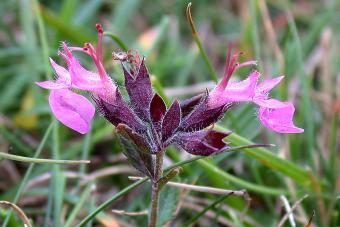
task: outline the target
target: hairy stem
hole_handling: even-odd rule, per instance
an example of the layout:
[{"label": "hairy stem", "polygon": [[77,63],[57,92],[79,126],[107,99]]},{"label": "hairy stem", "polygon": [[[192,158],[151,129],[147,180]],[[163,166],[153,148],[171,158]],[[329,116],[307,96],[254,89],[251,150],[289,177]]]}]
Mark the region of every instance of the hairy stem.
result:
[{"label": "hairy stem", "polygon": [[163,163],[164,151],[162,151],[157,154],[156,155],[156,164],[155,175],[153,179],[151,179],[152,188],[151,201],[151,208],[150,221],[149,226],[151,227],[155,227],[157,222],[157,218],[159,201],[159,192],[160,194],[159,180],[161,179],[163,172]]}]

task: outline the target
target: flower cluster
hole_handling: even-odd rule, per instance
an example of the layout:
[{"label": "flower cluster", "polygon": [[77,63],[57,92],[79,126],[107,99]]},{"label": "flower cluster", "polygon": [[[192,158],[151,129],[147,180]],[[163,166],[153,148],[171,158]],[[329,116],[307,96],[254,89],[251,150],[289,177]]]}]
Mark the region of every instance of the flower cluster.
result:
[{"label": "flower cluster", "polygon": [[[140,57],[138,53],[130,51],[126,53],[114,54],[114,59],[120,60],[125,78],[125,88],[129,97],[128,101],[123,98],[119,90],[105,71],[103,64],[102,36],[103,32],[101,25],[97,25],[98,35],[98,42],[96,47],[87,43],[83,48],[75,47],[69,47],[63,42],[62,51],[58,53],[66,62],[67,68],[58,65],[51,58],[51,64],[55,71],[57,76],[55,81],[36,82],[39,86],[50,90],[49,103],[56,118],[65,125],[80,133],[87,133],[90,129],[90,124],[95,112],[94,106],[85,97],[75,93],[71,89],[81,90],[90,92],[101,114],[111,123],[115,126],[120,139],[125,148],[125,153],[135,168],[151,178],[155,176],[154,159],[152,155],[164,151],[167,146],[173,143],[192,154],[206,156],[215,154],[230,149],[227,143],[222,140],[230,134],[217,131],[209,127],[219,120],[233,103],[238,102],[250,101],[260,106],[259,113],[259,119],[267,127],[279,133],[301,133],[303,129],[295,127],[292,120],[294,112],[294,106],[288,102],[282,102],[268,97],[268,92],[281,81],[283,77],[276,78],[257,84],[260,74],[256,71],[252,71],[246,79],[240,82],[228,83],[231,76],[239,68],[255,64],[257,63],[251,60],[241,64],[237,63],[239,54],[232,55],[231,50],[228,52],[224,77],[218,85],[211,91],[180,102],[176,100],[168,108],[160,95],[154,92],[151,85],[150,78],[144,59]],[[73,55],[76,50],[87,54],[92,58],[97,70],[93,72],[86,70]]]}]

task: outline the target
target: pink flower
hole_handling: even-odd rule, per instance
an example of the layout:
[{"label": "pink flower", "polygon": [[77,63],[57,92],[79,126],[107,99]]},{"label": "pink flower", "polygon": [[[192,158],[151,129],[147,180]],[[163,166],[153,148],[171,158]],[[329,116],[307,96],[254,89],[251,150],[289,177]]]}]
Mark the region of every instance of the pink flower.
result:
[{"label": "pink flower", "polygon": [[49,103],[52,111],[56,118],[62,123],[68,127],[82,134],[87,133],[90,129],[91,121],[95,113],[95,109],[91,102],[81,95],[77,94],[73,92],[68,89],[57,89],[51,91],[49,97]]},{"label": "pink flower", "polygon": [[255,87],[258,79],[260,75],[258,72],[254,71],[250,74],[248,78],[244,80],[239,82],[229,83],[229,81],[233,73],[238,69],[243,67],[252,65],[256,65],[256,61],[248,61],[241,64],[237,63],[238,58],[241,53],[237,53],[232,56],[231,55],[232,48],[229,48],[226,60],[226,65],[224,75],[221,81],[209,95],[209,104],[211,108],[214,108],[228,104],[228,103],[246,101],[251,101],[255,94]]},{"label": "pink flower", "polygon": [[304,129],[296,127],[293,122],[293,117],[295,110],[295,109],[292,103],[288,102],[283,102],[281,103],[285,106],[278,108],[270,108],[260,107],[259,112],[259,117],[262,124],[276,132],[281,133],[300,133],[304,132]]},{"label": "pink flower", "polygon": [[236,102],[242,102],[247,101],[252,102],[260,106],[259,114],[259,118],[263,125],[279,133],[300,133],[305,130],[294,126],[293,121],[293,116],[295,109],[292,103],[286,102],[282,102],[278,100],[269,98],[268,95],[269,91],[277,85],[283,78],[283,76],[267,80],[257,85],[257,82],[260,76],[260,73],[256,71],[252,71],[246,79],[240,82],[228,83],[231,76],[238,68],[256,64],[256,61],[248,61],[239,65],[237,62],[239,54],[234,54],[231,58],[231,50],[229,49],[226,62],[226,67],[224,76],[222,80],[209,95],[209,105],[211,109]]},{"label": "pink flower", "polygon": [[[90,124],[95,112],[95,109],[91,102],[84,97],[75,93],[70,90],[72,88],[90,92],[93,94],[98,96],[107,102],[113,104],[115,100],[116,89],[115,85],[107,74],[102,63],[102,37],[103,31],[101,25],[97,25],[98,33],[98,44],[96,49],[90,44],[86,44],[85,48],[72,47],[70,48],[63,42],[63,51],[59,52],[59,55],[64,59],[67,64],[67,69],[59,65],[50,59],[51,64],[57,76],[56,81],[50,81],[36,82],[37,85],[43,88],[51,90],[49,98],[49,103],[52,111],[58,120],[68,127],[80,133],[85,134],[90,130]],[[92,72],[84,68],[74,56],[71,51],[81,51],[91,56],[96,66],[98,72]]]},{"label": "pink flower", "polygon": [[293,117],[295,110],[294,105],[290,102],[282,102],[278,100],[268,98],[268,94],[270,90],[276,86],[284,77],[282,76],[267,80],[263,82],[257,86],[255,91],[255,95],[253,99],[253,102],[260,106],[259,113],[259,118],[262,124],[274,131],[280,133],[302,133],[304,130],[295,126],[293,122]]}]

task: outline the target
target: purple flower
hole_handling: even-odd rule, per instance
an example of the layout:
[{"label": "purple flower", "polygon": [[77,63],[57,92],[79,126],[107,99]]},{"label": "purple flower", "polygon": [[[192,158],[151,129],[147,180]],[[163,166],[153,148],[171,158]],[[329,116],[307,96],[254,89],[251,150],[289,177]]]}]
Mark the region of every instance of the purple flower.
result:
[{"label": "purple flower", "polygon": [[[58,54],[63,58],[67,65],[67,69],[59,65],[50,59],[51,64],[56,74],[57,78],[55,81],[50,81],[36,82],[37,85],[43,88],[51,90],[49,98],[49,103],[52,111],[58,120],[68,127],[82,134],[87,133],[90,129],[90,124],[95,112],[95,109],[91,102],[84,97],[71,91],[72,88],[89,92],[102,98],[112,104],[115,100],[115,95],[116,87],[112,82],[110,78],[106,73],[102,63],[102,29],[100,25],[98,25],[98,44],[96,50],[94,48],[91,44],[87,44],[85,48],[70,48],[64,43],[62,44],[63,50]],[[73,55],[71,51],[81,51],[90,55],[95,63],[98,72],[92,72],[85,69]]]},{"label": "purple flower", "polygon": [[231,48],[230,48],[227,56],[225,73],[222,80],[209,95],[209,104],[210,108],[214,108],[237,102],[252,102],[260,106],[259,114],[259,118],[263,125],[278,133],[300,133],[305,130],[294,126],[293,121],[293,115],[295,110],[293,104],[286,102],[282,102],[278,100],[269,98],[268,95],[269,91],[277,85],[283,78],[283,76],[272,79],[266,80],[259,84],[257,84],[260,74],[258,71],[252,71],[246,79],[240,82],[228,83],[231,76],[238,68],[256,64],[256,61],[248,61],[239,65],[237,62],[239,54],[235,54],[231,57]]},{"label": "purple flower", "polygon": [[[39,86],[50,90],[49,103],[54,114],[60,122],[80,133],[87,133],[90,129],[90,124],[95,112],[94,106],[85,97],[75,93],[71,90],[80,90],[90,92],[102,116],[115,126],[119,140],[124,146],[124,153],[135,168],[152,179],[158,181],[155,166],[155,154],[165,151],[168,146],[174,144],[191,154],[205,156],[214,155],[230,149],[230,145],[223,140],[231,133],[217,132],[211,127],[223,117],[230,105],[236,102],[252,102],[260,106],[259,113],[260,121],[267,127],[277,132],[284,133],[301,133],[303,129],[295,127],[292,120],[295,109],[291,103],[279,101],[268,97],[268,92],[279,83],[283,77],[274,78],[258,84],[260,73],[253,70],[244,81],[229,83],[230,77],[238,68],[256,64],[255,60],[239,64],[237,62],[240,53],[232,55],[230,49],[227,56],[224,76],[221,82],[211,91],[188,99],[181,102],[175,100],[168,107],[161,96],[154,92],[151,85],[150,76],[144,59],[135,51],[131,51],[113,54],[113,59],[120,61],[123,70],[126,90],[128,96],[126,100],[106,72],[103,64],[102,43],[103,30],[101,25],[97,25],[98,35],[98,43],[96,47],[87,42],[83,48],[75,47],[69,47],[63,42],[63,51],[58,53],[66,61],[67,67],[65,68],[50,60],[57,76],[55,81],[36,82]],[[96,67],[96,73],[85,69],[73,55],[75,51],[85,53],[91,57]]]}]

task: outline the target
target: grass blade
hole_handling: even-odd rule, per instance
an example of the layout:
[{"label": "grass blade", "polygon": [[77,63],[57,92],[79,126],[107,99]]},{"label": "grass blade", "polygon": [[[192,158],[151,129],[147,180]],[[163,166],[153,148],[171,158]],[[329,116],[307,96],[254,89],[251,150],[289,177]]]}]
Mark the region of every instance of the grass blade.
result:
[{"label": "grass blade", "polygon": [[[312,181],[311,178],[310,173],[306,170],[291,162],[289,160],[283,159],[274,154],[268,150],[264,148],[259,148],[247,149],[247,148],[242,150],[245,154],[254,158],[259,161],[266,166],[272,169],[276,170],[289,177],[296,181],[296,182],[305,186],[310,186]],[[227,137],[227,140],[236,146],[246,145],[248,144],[252,144],[252,142],[245,138],[235,133],[233,133]],[[216,129],[223,131],[230,131],[220,126],[216,126]]]}]

